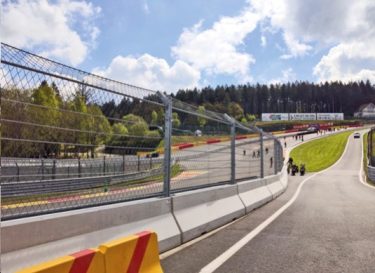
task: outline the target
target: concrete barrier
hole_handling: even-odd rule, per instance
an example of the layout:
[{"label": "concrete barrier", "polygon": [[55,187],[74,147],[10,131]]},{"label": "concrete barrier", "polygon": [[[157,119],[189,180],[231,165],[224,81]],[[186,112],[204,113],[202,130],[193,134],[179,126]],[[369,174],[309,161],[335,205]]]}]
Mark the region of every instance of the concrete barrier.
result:
[{"label": "concrete barrier", "polygon": [[246,214],[272,200],[273,196],[267,186],[265,179],[257,179],[255,180],[246,181],[238,183],[238,192],[239,196],[244,204],[246,209]]},{"label": "concrete barrier", "polygon": [[111,241],[100,245],[99,249],[88,249],[50,261],[46,262],[21,270],[17,273],[115,273],[119,272],[136,273],[163,273],[160,263],[157,236],[155,232],[148,231],[144,231],[131,236]]},{"label": "concrete barrier", "polygon": [[267,187],[271,193],[274,200],[276,198],[284,192],[287,186],[287,183],[283,182],[283,184],[280,180],[281,178],[285,172],[284,168],[282,171],[282,172],[276,175],[270,176],[266,178],[265,179],[265,180]]},{"label": "concrete barrier", "polygon": [[155,233],[146,231],[124,238],[102,244],[99,248],[104,255],[105,265],[105,273],[112,273],[125,272],[132,273],[163,273],[160,263],[158,245],[157,237]]},{"label": "concrete barrier", "polygon": [[172,199],[174,215],[182,233],[182,241],[186,242],[203,234],[227,223],[235,219],[245,215],[245,208],[237,193],[237,185],[224,185],[226,186],[221,186],[197,190],[176,194]]},{"label": "concrete barrier", "polygon": [[105,273],[105,266],[104,255],[97,249],[88,249],[79,252],[50,261],[39,264],[22,270],[17,273]]},{"label": "concrete barrier", "polygon": [[104,206],[47,215],[7,221],[3,222],[1,228],[1,250],[2,272],[12,272],[31,265],[58,257],[70,252],[74,252],[84,249],[94,247],[102,242],[131,234],[139,231],[151,229],[158,233],[161,251],[165,251],[181,244],[180,232],[171,212],[171,198],[151,198],[148,199]]},{"label": "concrete barrier", "polygon": [[286,189],[288,177],[284,168],[282,172],[276,175],[260,179],[242,182],[234,185],[219,186],[175,194],[172,198],[153,198],[104,206],[8,221],[2,222],[1,233],[2,272],[6,273],[15,271],[33,264],[56,258],[68,252],[75,252],[81,249],[92,248],[104,241],[112,240],[116,238],[138,232],[140,230],[155,230],[159,238],[159,248],[162,252],[170,249],[232,221],[259,207],[277,197]]}]

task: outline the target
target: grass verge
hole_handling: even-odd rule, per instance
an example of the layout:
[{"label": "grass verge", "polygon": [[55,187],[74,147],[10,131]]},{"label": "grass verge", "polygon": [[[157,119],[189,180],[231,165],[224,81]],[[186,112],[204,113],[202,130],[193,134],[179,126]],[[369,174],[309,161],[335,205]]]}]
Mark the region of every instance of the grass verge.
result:
[{"label": "grass verge", "polygon": [[349,136],[353,132],[344,132],[338,134],[310,141],[295,148],[291,151],[290,156],[298,166],[303,162],[306,166],[306,170],[309,172],[317,172],[327,168],[335,163],[341,156],[344,150]]}]

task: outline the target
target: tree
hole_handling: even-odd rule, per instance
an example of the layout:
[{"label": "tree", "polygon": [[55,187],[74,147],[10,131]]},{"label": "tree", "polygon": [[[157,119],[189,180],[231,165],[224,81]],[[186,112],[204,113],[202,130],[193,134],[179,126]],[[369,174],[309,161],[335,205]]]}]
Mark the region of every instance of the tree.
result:
[{"label": "tree", "polygon": [[256,116],[251,114],[247,114],[246,117],[249,122],[254,122],[256,120]]},{"label": "tree", "polygon": [[90,116],[88,124],[88,128],[90,132],[88,135],[89,135],[89,143],[92,145],[96,145],[91,147],[91,157],[94,158],[95,152],[95,147],[101,144],[103,144],[107,142],[111,137],[112,129],[108,120],[103,114],[100,108],[96,105],[92,105],[87,107],[87,112]]},{"label": "tree", "polygon": [[122,123],[118,122],[118,123],[113,124],[112,129],[112,136],[110,140],[108,142],[109,145],[114,146],[121,146],[125,144],[128,139],[127,134],[128,136],[128,129]]},{"label": "tree", "polygon": [[181,125],[181,121],[180,121],[178,113],[174,112],[172,114],[172,126],[173,128],[177,128]]},{"label": "tree", "polygon": [[151,124],[155,125],[158,124],[158,115],[156,111],[154,109],[151,114]]},{"label": "tree", "polygon": [[234,118],[239,121],[244,117],[244,112],[242,108],[238,103],[232,102],[231,102],[228,107],[228,114]]},{"label": "tree", "polygon": [[[199,127],[203,128],[206,124],[207,123],[207,119],[201,116],[197,116],[197,120],[199,125]],[[199,106],[197,112],[201,115],[205,115],[205,111],[206,111],[204,106]]]},{"label": "tree", "polygon": [[84,131],[90,131],[90,121],[91,117],[87,114],[88,112],[88,108],[85,99],[85,97],[81,95],[81,90],[78,90],[72,100],[68,102],[68,109],[70,110],[69,115],[65,117],[66,119],[66,123],[67,127],[80,131],[73,134],[70,133],[68,134],[70,139],[67,142],[75,144],[74,151],[77,157],[79,153],[88,151],[89,150],[84,144],[89,144],[89,139],[87,136],[87,132]]},{"label": "tree", "polygon": [[38,157],[48,157],[54,154],[55,156],[59,154],[60,150],[60,144],[51,144],[47,142],[58,142],[59,136],[62,132],[61,130],[51,129],[54,127],[58,127],[60,124],[59,119],[60,121],[61,112],[59,111],[60,105],[60,100],[54,89],[50,87],[46,81],[43,81],[39,87],[32,92],[31,99],[33,104],[39,105],[43,107],[34,106],[30,109],[29,116],[31,122],[37,124],[34,128],[34,134],[33,139],[44,142],[43,144],[34,143],[34,147],[38,147]]}]

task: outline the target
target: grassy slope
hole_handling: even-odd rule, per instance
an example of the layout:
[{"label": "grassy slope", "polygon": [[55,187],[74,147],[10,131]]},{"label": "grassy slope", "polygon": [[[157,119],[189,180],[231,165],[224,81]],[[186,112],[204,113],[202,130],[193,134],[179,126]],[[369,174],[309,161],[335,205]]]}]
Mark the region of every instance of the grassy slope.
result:
[{"label": "grassy slope", "polygon": [[353,132],[345,132],[326,137],[308,142],[299,146],[292,150],[290,154],[293,159],[299,166],[303,162],[306,166],[306,170],[309,172],[316,172],[324,169],[332,165],[339,159],[343,152],[345,148],[347,140],[349,136]]}]

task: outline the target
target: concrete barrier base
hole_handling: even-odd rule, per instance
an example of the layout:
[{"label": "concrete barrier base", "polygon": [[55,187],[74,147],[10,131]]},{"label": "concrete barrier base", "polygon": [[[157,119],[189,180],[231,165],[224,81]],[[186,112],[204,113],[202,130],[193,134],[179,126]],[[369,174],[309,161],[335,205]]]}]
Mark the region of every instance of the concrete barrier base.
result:
[{"label": "concrete barrier base", "polygon": [[1,261],[3,273],[14,272],[25,267],[84,249],[95,247],[103,242],[112,240],[145,230],[152,230],[156,232],[158,237],[159,249],[162,252],[169,250],[232,221],[261,206],[283,193],[287,187],[288,177],[284,168],[281,173],[266,178],[247,181],[232,185],[219,186],[179,193],[170,198],[154,198],[59,213],[2,222],[1,227]]},{"label": "concrete barrier base", "polygon": [[180,228],[182,232],[182,241],[186,242],[223,225],[232,221],[233,220],[245,215],[245,208],[237,193],[237,185],[228,185],[224,186],[198,190],[177,194],[172,198],[173,206],[173,212]]},{"label": "concrete barrier base", "polygon": [[1,254],[2,272],[14,272],[25,267],[84,249],[94,247],[105,241],[111,240],[144,230],[154,230],[158,235],[160,251],[166,251],[181,244],[180,232],[171,212],[171,198],[153,198],[148,200],[136,201],[68,212],[8,221],[2,223],[1,232],[2,237]]},{"label": "concrete barrier base", "polygon": [[265,179],[265,181],[267,185],[267,187],[271,193],[274,199],[276,198],[284,192],[286,188],[287,187],[283,185],[280,180],[280,175],[282,175],[282,173],[277,175],[271,176]]},{"label": "concrete barrier base", "polygon": [[238,192],[239,196],[244,204],[246,209],[246,214],[257,208],[272,200],[273,196],[269,189],[268,189],[264,179],[258,179],[256,180],[247,181],[238,183]]}]

